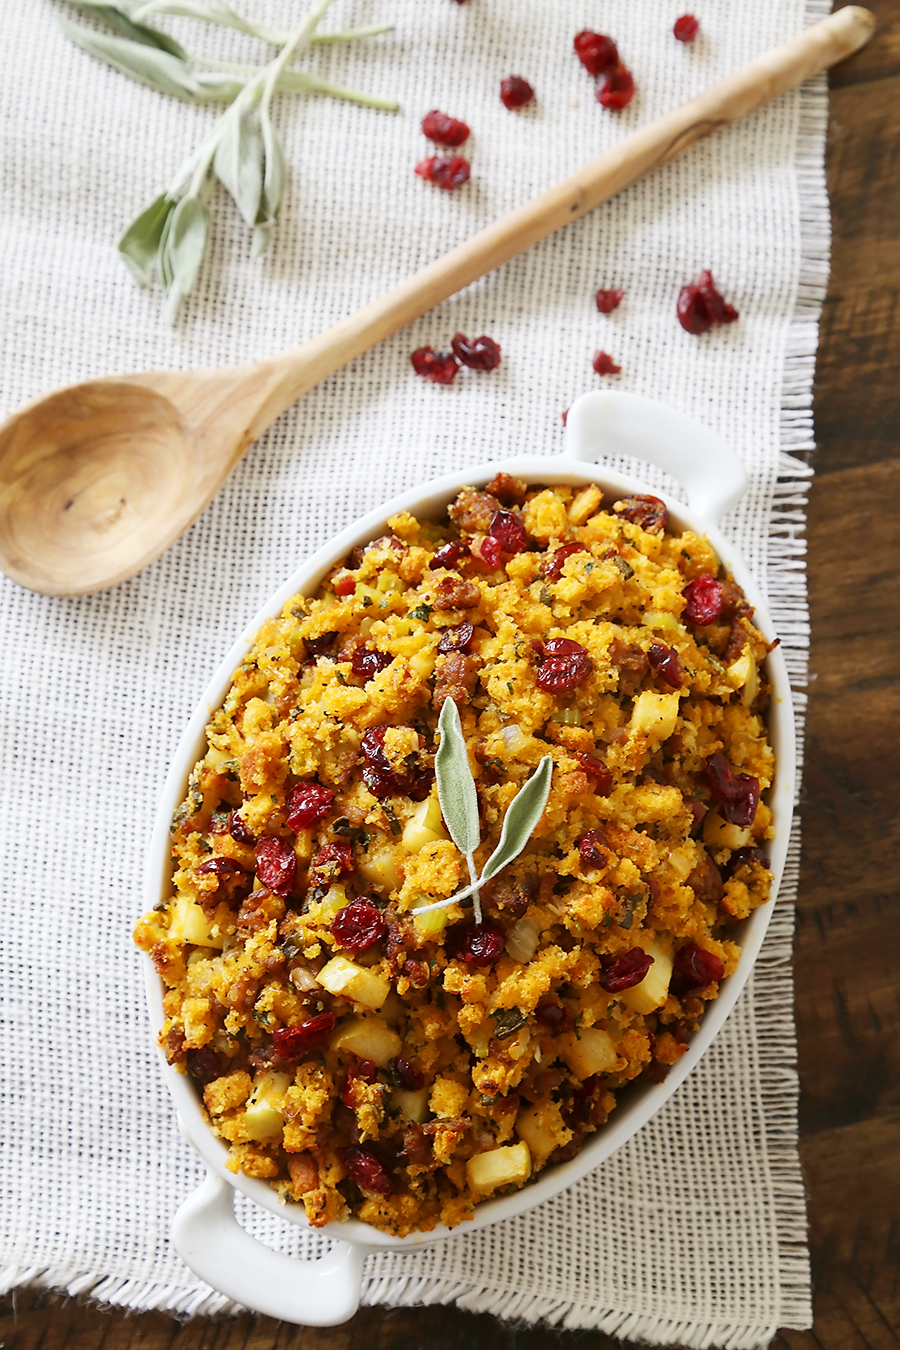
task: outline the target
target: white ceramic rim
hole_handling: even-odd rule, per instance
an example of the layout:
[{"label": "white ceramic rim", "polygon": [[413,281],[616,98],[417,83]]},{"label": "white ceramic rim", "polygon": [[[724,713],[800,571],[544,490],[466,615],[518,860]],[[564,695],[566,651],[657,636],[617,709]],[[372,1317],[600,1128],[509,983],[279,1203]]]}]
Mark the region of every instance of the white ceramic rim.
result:
[{"label": "white ceramic rim", "polygon": [[[221,704],[263,621],[279,613],[287,600],[296,593],[313,594],[328,571],[354,548],[384,533],[388,518],[403,510],[426,517],[438,515],[463,486],[483,486],[499,471],[546,485],[598,483],[609,501],[637,492],[651,492],[665,500],[673,525],[706,535],[755,608],[755,623],[770,641],[775,635],[764,599],[739,554],[720,532],[714,516],[738,499],[746,481],[734,455],[705,428],[664,405],[629,395],[584,395],[569,413],[570,433],[575,413],[590,430],[578,440],[572,433],[566,449],[584,456],[598,418],[622,418],[628,434],[620,441],[610,440],[610,450],[641,456],[641,424],[647,425],[648,440],[665,425],[684,438],[682,474],[669,453],[645,456],[675,472],[703,513],[636,479],[566,455],[514,457],[469,467],[405,492],[362,516],[304,562],[264,604],[221,660],[180,739],[161,793],[147,855],[144,884],[144,908],[151,909],[167,892],[169,877],[169,829],[174,811],[184,797],[189,771],[205,749],[205,729],[212,714]],[[590,1137],[574,1160],[548,1168],[516,1194],[479,1203],[473,1218],[452,1230],[442,1225],[429,1232],[394,1237],[353,1218],[312,1231],[319,1235],[371,1249],[413,1250],[451,1236],[462,1236],[525,1212],[566,1189],[605,1161],[659,1110],[697,1064],[730,1013],[751,972],[769,924],[786,859],[795,794],[796,762],[793,707],[787,667],[778,647],[768,657],[768,673],[773,689],[767,723],[777,762],[776,780],[767,796],[776,832],[769,849],[774,880],[772,899],[737,927],[742,953],[737,971],[726,979],[716,1001],[708,1006],[691,1046],[662,1083],[630,1085],[609,1124]],[[210,1171],[259,1205],[287,1221],[309,1228],[302,1204],[285,1204],[267,1183],[226,1170],[227,1145],[213,1134],[191,1081],[167,1064],[160,1050],[160,1063],[183,1129]],[[145,983],[154,1037],[163,1024],[162,985],[149,957],[144,957]],[[700,460],[712,451],[721,458]]]}]

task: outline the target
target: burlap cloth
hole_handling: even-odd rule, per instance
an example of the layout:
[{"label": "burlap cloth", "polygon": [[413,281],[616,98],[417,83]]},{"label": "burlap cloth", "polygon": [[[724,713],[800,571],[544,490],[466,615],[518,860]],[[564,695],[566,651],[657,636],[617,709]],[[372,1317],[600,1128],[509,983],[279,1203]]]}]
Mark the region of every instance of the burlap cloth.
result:
[{"label": "burlap cloth", "polygon": [[[278,420],[194,527],[156,565],[107,594],[58,601],[2,584],[3,853],[0,1288],[38,1281],[130,1307],[209,1313],[224,1304],[178,1261],[167,1238],[171,1215],[202,1174],[177,1131],[151,1043],[131,927],[139,911],[142,861],[158,791],[178,734],[222,652],[263,599],[313,549],[371,505],[442,470],[517,451],[556,453],[561,444],[561,413],[578,393],[598,384],[589,358],[601,346],[623,365],[616,386],[662,399],[710,423],[744,456],[753,488],[725,525],[767,591],[797,683],[803,682],[806,635],[801,523],[817,321],[827,273],[828,217],[823,177],[825,83],[818,82],[759,111],[512,263],[324,383]],[[18,0],[0,7],[0,91],[0,414],[49,389],[84,377],[153,367],[218,365],[270,354],[322,329],[594,153],[828,11],[821,0],[703,0],[701,39],[685,48],[670,35],[679,4],[637,0],[337,0],[325,27],[392,20],[396,31],[365,46],[320,48],[309,60],[323,76],[400,98],[398,117],[316,97],[282,102],[277,109],[293,173],[275,246],[259,264],[250,260],[247,232],[223,194],[215,196],[212,251],[174,331],[165,326],[158,292],[137,290],[113,249],[119,230],[165,183],[217,114],[145,90],[73,48],[55,25],[61,0]],[[366,1303],[454,1302],[470,1309],[688,1346],[758,1347],[780,1326],[810,1325],[804,1193],[798,1164],[790,954],[796,846],[758,971],[711,1051],[659,1116],[591,1177],[524,1217],[410,1256],[382,1254],[367,1263]],[[432,106],[465,117],[473,127],[471,184],[453,195],[426,186],[411,170],[427,149],[417,124]],[[617,117],[600,108],[570,43],[585,24],[613,34],[637,79],[637,98]],[[407,354],[426,341],[440,348],[457,331],[492,334],[503,344],[504,364],[490,376],[464,371],[451,389],[415,378]],[[694,339],[675,323],[676,294],[707,264],[740,311],[740,323]],[[234,60],[252,48],[241,38],[182,22],[175,31],[192,47]],[[525,74],[537,91],[536,105],[516,115],[500,106],[497,84],[507,73]],[[305,1253],[317,1244],[263,1213],[246,1220],[265,1239]],[[260,17],[285,28],[301,10],[295,0],[243,0]],[[591,298],[597,285],[626,287],[627,300],[610,319],[598,315]]]}]

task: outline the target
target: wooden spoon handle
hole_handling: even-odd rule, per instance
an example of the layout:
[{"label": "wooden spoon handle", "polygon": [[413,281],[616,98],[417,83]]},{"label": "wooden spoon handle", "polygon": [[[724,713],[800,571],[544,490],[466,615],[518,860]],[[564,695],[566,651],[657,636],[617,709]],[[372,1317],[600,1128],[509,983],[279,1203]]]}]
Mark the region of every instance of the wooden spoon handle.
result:
[{"label": "wooden spoon handle", "polygon": [[252,441],[299,396],[373,346],[457,292],[620,191],[647,172],[676,158],[698,141],[855,52],[870,38],[876,24],[872,12],[858,6],[848,6],[756,59],[695,98],[627,136],[567,178],[498,219],[378,299],[315,338],[261,366],[273,379],[249,430]]}]

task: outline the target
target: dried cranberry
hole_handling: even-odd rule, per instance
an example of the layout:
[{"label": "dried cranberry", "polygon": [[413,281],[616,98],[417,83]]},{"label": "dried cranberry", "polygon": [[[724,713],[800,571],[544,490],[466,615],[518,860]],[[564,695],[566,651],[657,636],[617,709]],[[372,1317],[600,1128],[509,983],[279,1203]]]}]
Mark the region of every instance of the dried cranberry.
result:
[{"label": "dried cranberry", "polygon": [[679,293],[676,310],[680,324],[686,331],[694,335],[700,335],[705,332],[714,324],[730,324],[739,318],[738,311],[727,302],[715,286],[711,271],[705,270],[697,282],[683,287]]},{"label": "dried cranberry", "polygon": [[473,966],[480,967],[489,967],[497,963],[505,951],[505,938],[503,932],[484,921],[482,924],[470,925],[452,933],[448,945],[450,954]]},{"label": "dried cranberry", "polygon": [[295,877],[297,861],[293,848],[287,840],[276,836],[266,836],[261,838],[256,846],[256,874],[260,882],[271,891],[282,896],[289,894]]},{"label": "dried cranberry", "polygon": [[429,563],[429,567],[433,570],[440,568],[454,569],[461,559],[468,557],[470,553],[468,545],[459,539],[442,545],[435,553]]},{"label": "dried cranberry", "polygon": [[310,866],[309,877],[310,885],[329,886],[341,876],[353,872],[353,855],[352,844],[348,841],[343,840],[325,844],[314,857]]},{"label": "dried cranberry", "polygon": [[531,85],[523,78],[519,76],[510,76],[501,81],[500,98],[507,110],[514,110],[526,105],[534,99],[534,91]]},{"label": "dried cranberry", "polygon": [[231,819],[229,830],[232,839],[239,843],[250,846],[255,846],[257,842],[257,838],[250,830],[243,819],[238,813],[234,813]]},{"label": "dried cranberry", "polygon": [[654,961],[653,957],[639,948],[634,948],[621,956],[616,958],[606,967],[601,972],[599,979],[601,985],[608,993],[617,993],[628,989],[642,982]]},{"label": "dried cranberry", "polygon": [[575,542],[569,542],[561,545],[543,558],[541,566],[541,574],[544,578],[554,581],[561,577],[565,561],[576,553],[589,551],[585,545]]},{"label": "dried cranberry", "polygon": [[218,877],[246,875],[246,869],[234,860],[227,857],[214,857],[209,859],[195,868],[195,875],[214,875]]},{"label": "dried cranberry", "polygon": [[597,350],[592,359],[592,366],[596,374],[603,376],[604,375],[617,374],[621,372],[621,366],[617,365],[609,354],[601,350]]},{"label": "dried cranberry", "polygon": [[603,314],[609,314],[615,310],[620,304],[625,295],[624,289],[599,289],[596,293],[595,298],[598,311]]},{"label": "dried cranberry", "polygon": [[762,849],[752,846],[746,846],[733,851],[729,863],[729,868],[732,875],[738,868],[756,863],[765,870],[770,870],[770,860],[768,856]]},{"label": "dried cranberry", "polygon": [[574,37],[573,46],[584,68],[593,76],[618,65],[618,52],[616,44],[611,37],[589,30],[582,30]]},{"label": "dried cranberry", "polygon": [[471,556],[487,568],[495,569],[501,566],[501,544],[491,535],[477,537],[473,540],[470,547]]},{"label": "dried cranberry", "polygon": [[422,122],[422,132],[429,139],[440,145],[451,147],[458,147],[465,143],[471,133],[467,123],[434,109],[426,114]]},{"label": "dried cranberry", "polygon": [[293,787],[288,794],[286,823],[290,829],[296,832],[313,826],[325,817],[330,809],[335,794],[333,790],[314,781],[305,780]]},{"label": "dried cranberry", "polygon": [[452,339],[452,350],[460,362],[470,368],[481,371],[491,371],[501,364],[501,348],[493,339],[486,335],[470,340],[464,334],[457,332]]},{"label": "dried cranberry", "polygon": [[305,650],[308,658],[314,660],[331,652],[338,634],[334,632],[328,632],[317,637],[304,639]]},{"label": "dried cranberry", "polygon": [[691,798],[686,804],[692,816],[692,824],[690,832],[692,837],[697,837],[701,825],[708,812],[708,807],[698,798]]},{"label": "dried cranberry", "polygon": [[721,616],[723,604],[722,584],[708,573],[696,578],[685,587],[683,592],[686,602],[683,614],[686,619],[699,626],[706,626],[714,622]]},{"label": "dried cranberry", "polygon": [[610,770],[600,759],[588,752],[576,752],[575,756],[585,774],[594,779],[596,792],[602,796],[607,796],[612,788],[613,779]]},{"label": "dried cranberry", "polygon": [[673,972],[691,987],[702,987],[721,979],[724,974],[724,963],[720,957],[700,947],[694,943],[689,943],[678,950],[674,957]]},{"label": "dried cranberry", "polygon": [[408,1058],[398,1057],[393,1062],[393,1067],[396,1077],[401,1089],[407,1091],[418,1091],[424,1086],[425,1080],[424,1074],[416,1061]]},{"label": "dried cranberry", "polygon": [[699,21],[692,15],[686,14],[677,18],[672,29],[676,39],[685,43],[690,43],[694,41],[699,31]]},{"label": "dried cranberry", "polygon": [[452,353],[446,352],[436,352],[430,345],[412,351],[410,359],[416,373],[420,376],[438,384],[445,385],[452,383],[460,367]]},{"label": "dried cranberry", "polygon": [[574,1124],[586,1124],[590,1122],[594,1103],[594,1097],[601,1081],[599,1075],[592,1075],[584,1080],[582,1084],[573,1092],[570,1107],[570,1118]]},{"label": "dried cranberry", "polygon": [[355,1082],[360,1081],[370,1084],[377,1081],[378,1066],[372,1061],[365,1059],[358,1059],[348,1066],[340,1094],[341,1099],[345,1106],[351,1109],[355,1109],[357,1104],[354,1090]]},{"label": "dried cranberry", "polygon": [[438,644],[438,652],[442,654],[453,652],[460,652],[467,653],[470,649],[474,637],[475,627],[470,621],[465,621],[456,627],[445,629]]},{"label": "dried cranberry", "polygon": [[760,784],[758,778],[745,774],[735,774],[724,755],[717,752],[706,761],[706,776],[714,797],[721,805],[721,814],[726,821],[743,828],[750,826],[755,816],[760,796]]},{"label": "dried cranberry", "polygon": [[564,409],[561,414],[561,419],[563,427],[565,428],[567,424],[568,413],[569,409]]},{"label": "dried cranberry", "polygon": [[661,643],[652,643],[647,653],[650,664],[664,682],[673,688],[681,687],[684,682],[683,673],[677,654],[669,647]]},{"label": "dried cranberry", "polygon": [[354,1145],[336,1150],[337,1156],[351,1180],[365,1193],[369,1193],[385,1198],[392,1194],[393,1186],[391,1178],[384,1165],[371,1148],[364,1146]]},{"label": "dried cranberry", "polygon": [[582,867],[588,869],[595,868],[605,864],[609,857],[608,844],[605,836],[601,830],[593,830],[587,832],[578,842],[579,854]]},{"label": "dried cranberry", "polygon": [[190,1075],[204,1086],[223,1075],[222,1059],[210,1044],[201,1047],[188,1050],[186,1056],[187,1068]]},{"label": "dried cranberry", "polygon": [[415,801],[421,801],[428,795],[434,776],[433,770],[429,768],[412,768],[399,775],[392,767],[383,749],[387,726],[377,726],[368,730],[363,737],[361,749],[366,761],[362,776],[366,785],[376,798],[380,800],[392,794],[406,795]]},{"label": "dried cranberry", "polygon": [[604,107],[610,110],[622,110],[632,100],[635,90],[633,76],[626,66],[620,64],[613,69],[601,73],[597,84],[596,99]]},{"label": "dried cranberry", "polygon": [[613,510],[622,518],[638,525],[646,531],[654,533],[663,533],[667,524],[667,508],[659,498],[649,494],[636,494],[613,503]]},{"label": "dried cranberry", "polygon": [[288,1062],[297,1062],[312,1052],[325,1048],[335,1027],[337,1019],[335,1012],[324,1012],[306,1020],[294,1027],[276,1028],[273,1033],[273,1045],[278,1056]]},{"label": "dried cranberry", "polygon": [[548,692],[556,694],[573,690],[581,684],[593,671],[593,662],[586,649],[578,643],[568,639],[551,639],[542,645],[543,658],[536,677],[539,687]]},{"label": "dried cranberry", "polygon": [[372,679],[382,670],[391,664],[392,659],[391,655],[376,649],[368,649],[364,648],[356,650],[351,659],[351,670],[353,675],[367,682]]},{"label": "dried cranberry", "polygon": [[387,925],[372,900],[367,897],[358,897],[336,914],[331,924],[331,932],[342,947],[349,951],[360,952],[367,950],[383,939],[387,932]]},{"label": "dried cranberry", "polygon": [[515,554],[524,551],[526,547],[526,534],[520,517],[515,512],[502,510],[498,510],[494,515],[489,526],[489,534],[499,545],[504,552]]},{"label": "dried cranberry", "polygon": [[569,1009],[551,999],[545,999],[538,1006],[535,1013],[535,1019],[541,1026],[554,1033],[563,1031],[571,1022],[571,1013]]},{"label": "dried cranberry", "polygon": [[455,155],[451,156],[431,156],[419,162],[415,167],[415,173],[427,181],[447,191],[459,188],[469,180],[471,169],[469,161],[464,156]]}]

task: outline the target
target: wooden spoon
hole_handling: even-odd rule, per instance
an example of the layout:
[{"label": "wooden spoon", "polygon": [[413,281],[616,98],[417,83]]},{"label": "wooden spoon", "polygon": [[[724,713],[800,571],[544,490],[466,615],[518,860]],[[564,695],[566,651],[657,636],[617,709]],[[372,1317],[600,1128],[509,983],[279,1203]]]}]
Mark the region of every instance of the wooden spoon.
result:
[{"label": "wooden spoon", "polygon": [[865,8],[850,5],[751,63],[702,94],[632,134],[557,185],[499,219],[374,302],[317,337],[280,356],[251,365],[210,371],[148,373],[97,380],[65,388],[23,408],[0,429],[0,567],[18,584],[49,595],[77,595],[102,590],[134,575],[158,556],[195,520],[256,438],[298,397],[371,347],[449,297],[704,138],[861,48],[874,31],[875,17]]}]

